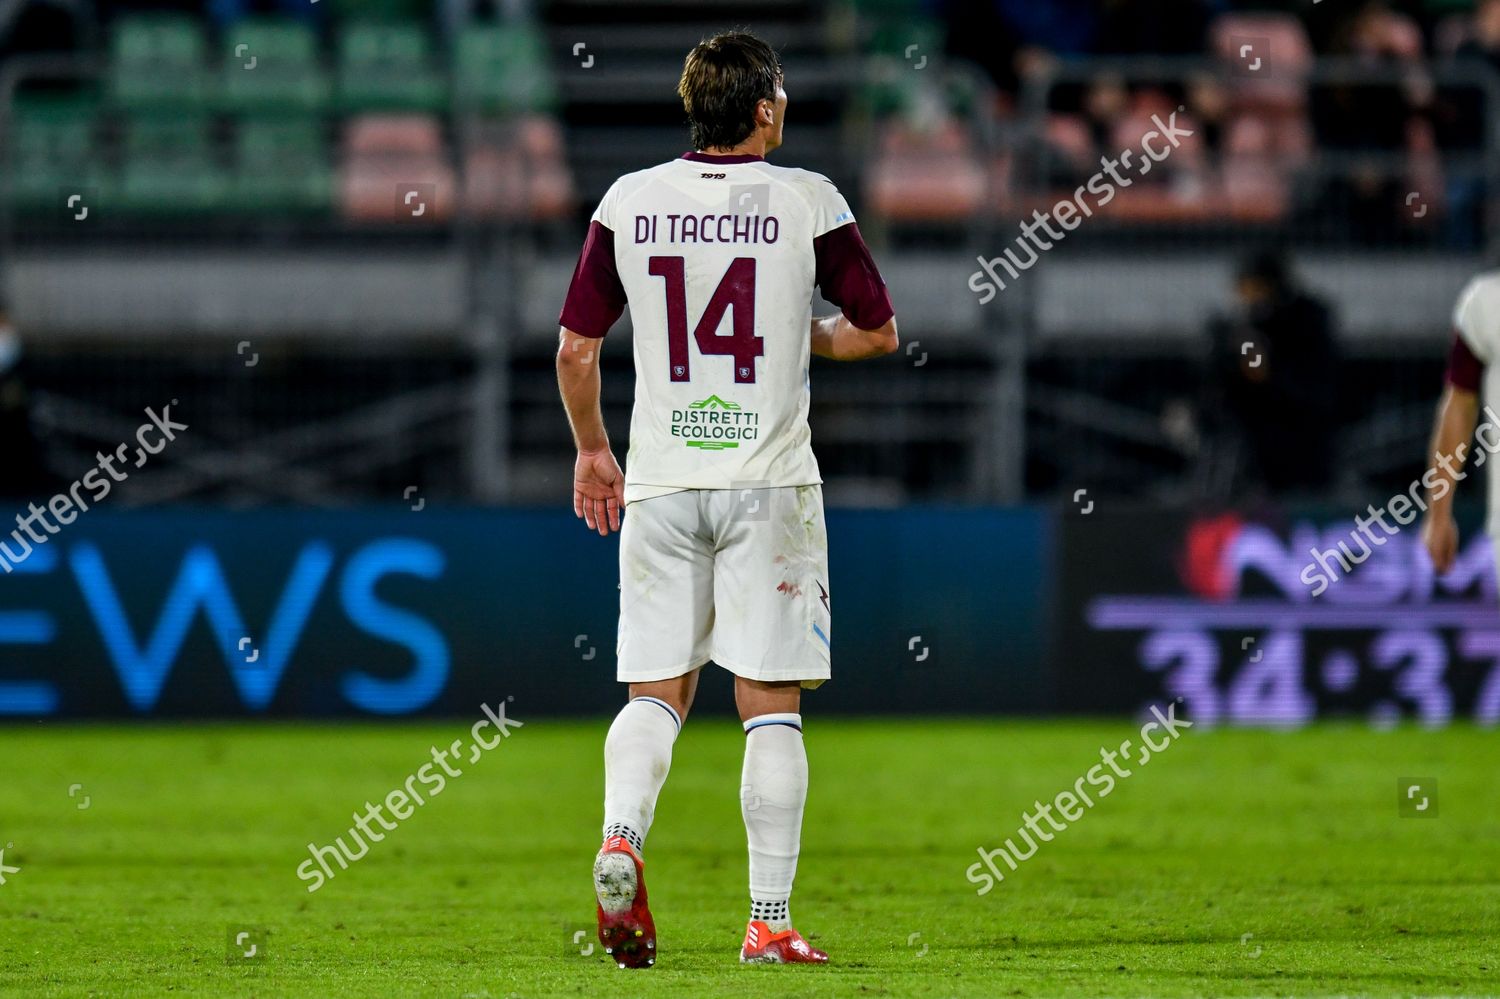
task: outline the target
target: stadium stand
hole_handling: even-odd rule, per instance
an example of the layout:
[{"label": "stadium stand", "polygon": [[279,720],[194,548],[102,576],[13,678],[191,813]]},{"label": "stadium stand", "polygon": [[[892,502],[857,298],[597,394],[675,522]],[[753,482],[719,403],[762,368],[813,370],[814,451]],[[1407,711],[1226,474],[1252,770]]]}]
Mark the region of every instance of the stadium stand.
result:
[{"label": "stadium stand", "polygon": [[[674,88],[683,51],[724,24],[750,23],[783,51],[791,103],[785,159],[829,175],[848,195],[887,269],[911,353],[859,372],[820,368],[814,415],[832,498],[1013,499],[1087,477],[1103,492],[1155,496],[1189,488],[1200,456],[1165,413],[1192,394],[1206,327],[1227,306],[1234,262],[1249,248],[1273,241],[1294,248],[1297,267],[1340,317],[1339,333],[1371,391],[1347,407],[1349,426],[1400,436],[1344,450],[1338,483],[1352,491],[1410,471],[1395,455],[1420,451],[1410,412],[1425,397],[1454,292],[1452,275],[1479,268],[1493,238],[1500,3],[1281,10],[1191,2],[1137,4],[1134,24],[1111,7],[1060,20],[1018,0],[926,6],[913,0],[623,5],[580,0],[488,5],[391,0],[329,0],[307,5],[222,1],[62,7],[71,32],[41,38],[28,15],[0,25],[0,143],[6,151],[0,267],[31,344],[42,395],[64,400],[98,388],[73,343],[113,338],[145,379],[182,379],[239,437],[259,431],[318,437],[350,412],[388,398],[411,438],[400,471],[438,495],[551,503],[564,485],[556,455],[565,438],[546,371],[557,307],[587,214],[616,175],[681,153],[686,141]],[[974,281],[1036,211],[1046,211],[1172,114],[1189,137],[1038,263],[981,302]],[[243,340],[243,327],[279,346],[285,370],[257,369],[262,406],[227,405],[227,373],[209,361]],[[381,344],[339,396],[300,399],[292,368],[337,364],[353,342]],[[373,432],[351,443],[373,459],[327,497],[384,493],[390,467]],[[89,422],[60,404],[53,428],[87,438]],[[605,390],[611,418],[624,428],[628,381]],[[216,488],[249,501],[265,495],[252,481],[221,481]],[[120,295],[140,305],[122,328]]]}]

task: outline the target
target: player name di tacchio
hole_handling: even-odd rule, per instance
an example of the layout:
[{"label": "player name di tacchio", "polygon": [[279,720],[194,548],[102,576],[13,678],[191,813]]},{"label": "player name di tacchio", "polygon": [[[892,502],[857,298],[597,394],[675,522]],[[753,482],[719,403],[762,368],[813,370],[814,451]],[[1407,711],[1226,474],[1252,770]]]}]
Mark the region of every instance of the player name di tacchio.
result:
[{"label": "player name di tacchio", "polygon": [[635,215],[634,220],[634,243],[709,244],[714,243],[773,244],[779,240],[781,223],[777,216],[754,213],[732,213],[726,214],[707,213],[699,215],[693,214]]}]

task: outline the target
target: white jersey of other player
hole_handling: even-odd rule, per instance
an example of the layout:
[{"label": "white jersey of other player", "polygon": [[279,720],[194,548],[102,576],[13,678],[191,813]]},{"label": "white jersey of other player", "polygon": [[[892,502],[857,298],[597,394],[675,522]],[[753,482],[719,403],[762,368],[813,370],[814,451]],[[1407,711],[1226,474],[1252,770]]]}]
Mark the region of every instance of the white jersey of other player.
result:
[{"label": "white jersey of other player", "polygon": [[[1454,329],[1474,355],[1484,366],[1482,385],[1482,400],[1490,407],[1500,398],[1500,351],[1500,271],[1492,271],[1476,276],[1460,294],[1454,314]],[[1500,461],[1490,461],[1487,476],[1488,493],[1487,530],[1492,536],[1500,532]]]}]

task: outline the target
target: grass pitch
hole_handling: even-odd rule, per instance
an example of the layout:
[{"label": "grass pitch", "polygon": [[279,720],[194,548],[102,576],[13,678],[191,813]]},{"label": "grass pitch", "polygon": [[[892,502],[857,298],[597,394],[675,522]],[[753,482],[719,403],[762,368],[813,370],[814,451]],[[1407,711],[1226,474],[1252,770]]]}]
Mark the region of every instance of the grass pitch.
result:
[{"label": "grass pitch", "polygon": [[[601,743],[608,723],[530,720],[472,766],[315,895],[294,874],[308,847],[347,834],[352,812],[385,795],[430,758],[429,747],[467,736],[468,724],[137,728],[18,725],[0,729],[0,837],[6,882],[0,889],[0,992],[10,995],[399,996],[1094,996],[1500,994],[1500,816],[1494,785],[1500,751],[1495,733],[1322,727],[1295,733],[1190,730],[982,898],[963,875],[977,852],[1015,834],[1023,810],[1066,789],[1139,726],[1119,723],[807,720],[812,782],[793,917],[833,958],[826,968],[741,967],[736,960],[746,912],[744,842],[737,804],[742,737],[733,719],[695,715],[681,737],[645,856],[662,955],[656,969],[622,973],[571,935],[593,927],[589,869],[598,842]],[[1398,816],[1398,779],[1437,778],[1436,818]],[[245,931],[257,957],[240,959],[231,939]]]}]

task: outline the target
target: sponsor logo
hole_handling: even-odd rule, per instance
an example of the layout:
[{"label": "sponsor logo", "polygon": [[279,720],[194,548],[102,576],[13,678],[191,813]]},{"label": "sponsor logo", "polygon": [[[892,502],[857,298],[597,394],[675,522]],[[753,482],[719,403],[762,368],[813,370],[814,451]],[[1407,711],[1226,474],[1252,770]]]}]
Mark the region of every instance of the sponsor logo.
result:
[{"label": "sponsor logo", "polygon": [[708,451],[737,449],[742,441],[754,441],[759,437],[758,413],[743,410],[741,405],[714,395],[692,402],[684,409],[672,410],[671,436],[682,438],[686,447]]}]

